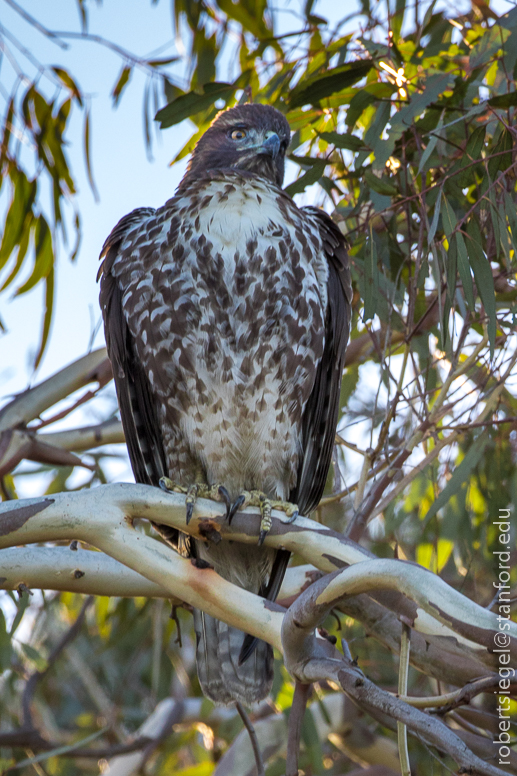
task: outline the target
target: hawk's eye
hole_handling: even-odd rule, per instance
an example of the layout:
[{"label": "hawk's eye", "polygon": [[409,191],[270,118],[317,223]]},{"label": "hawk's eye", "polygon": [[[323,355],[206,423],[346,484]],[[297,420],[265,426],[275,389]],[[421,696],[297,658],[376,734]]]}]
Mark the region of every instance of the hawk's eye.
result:
[{"label": "hawk's eye", "polygon": [[247,133],[244,129],[235,129],[230,132],[230,138],[237,141],[245,138]]},{"label": "hawk's eye", "polygon": [[283,140],[280,145],[280,149],[282,153],[286,153],[285,152],[288,146],[288,142],[287,140]]}]

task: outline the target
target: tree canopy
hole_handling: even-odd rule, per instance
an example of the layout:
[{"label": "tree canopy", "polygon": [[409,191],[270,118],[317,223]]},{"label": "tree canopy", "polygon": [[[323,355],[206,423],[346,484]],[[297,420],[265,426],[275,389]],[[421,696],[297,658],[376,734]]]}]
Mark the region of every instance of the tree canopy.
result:
[{"label": "tree canopy", "polygon": [[[129,95],[136,68],[147,74],[143,92],[144,144],[153,144],[153,123],[164,132],[188,119],[193,135],[171,161],[184,159],[220,109],[248,100],[272,104],[286,115],[293,133],[289,157],[296,175],[286,190],[300,202],[312,201],[330,212],[348,240],[354,283],[353,322],[343,381],[333,466],[324,498],[315,514],[296,529],[278,522],[281,541],[296,554],[279,600],[288,610],[281,621],[267,619],[258,598],[251,604],[219,582],[205,603],[229,618],[229,599],[246,627],[266,630],[277,651],[272,699],[252,715],[267,773],[346,774],[449,773],[456,765],[476,774],[517,773],[517,754],[499,742],[498,707],[508,711],[510,741],[515,739],[515,674],[506,687],[495,636],[507,634],[515,667],[516,613],[494,586],[516,583],[516,526],[512,506],[517,499],[516,279],[517,261],[516,120],[517,12],[477,0],[464,8],[427,2],[362,2],[352,13],[337,8],[325,19],[316,2],[292,3],[291,15],[267,0],[176,0],[172,6],[173,45],[155,58],[144,58],[88,31],[89,3],[77,0],[81,31],[55,32],[30,16],[28,23],[67,46],[78,38],[115,48],[121,71],[110,88],[114,106]],[[85,355],[48,380],[4,403],[0,418],[0,590],[0,759],[4,772],[72,774],[176,773],[191,776],[255,773],[250,743],[235,710],[214,708],[201,697],[194,665],[194,639],[189,606],[202,597],[202,577],[193,577],[191,593],[184,590],[186,567],[173,565],[161,588],[152,560],[153,533],[143,515],[181,523],[180,504],[133,485],[132,495],[108,485],[123,437],[119,420],[99,399],[112,389],[110,366],[102,349]],[[0,95],[5,102],[0,145],[1,204],[0,295],[22,294],[42,283],[46,293],[35,361],[43,357],[51,328],[57,248],[66,245],[72,259],[80,261],[80,221],[66,137],[72,111],[83,111],[83,155],[93,189],[95,164],[90,152],[91,112],[71,69],[41,63],[10,30],[0,25],[1,53],[17,73]],[[310,641],[295,641],[289,628],[295,615],[329,644],[337,644],[347,670],[333,676],[327,665],[302,669],[296,661]],[[131,536],[118,526],[121,513],[135,520],[142,547],[129,558],[120,549]],[[313,684],[301,728],[300,759],[292,755],[295,718],[307,699],[294,677]],[[257,525],[250,514],[237,528],[216,524],[224,539],[251,540]],[[31,476],[40,488],[39,500],[16,502],[20,481]],[[71,476],[77,466],[89,472],[87,485],[77,494]],[[27,17],[27,11],[12,0],[3,0]],[[139,24],[152,9],[141,3]],[[66,416],[68,430],[51,428]],[[201,512],[188,528],[199,532]],[[332,605],[318,608],[323,592]],[[174,598],[171,619],[165,599]]]}]

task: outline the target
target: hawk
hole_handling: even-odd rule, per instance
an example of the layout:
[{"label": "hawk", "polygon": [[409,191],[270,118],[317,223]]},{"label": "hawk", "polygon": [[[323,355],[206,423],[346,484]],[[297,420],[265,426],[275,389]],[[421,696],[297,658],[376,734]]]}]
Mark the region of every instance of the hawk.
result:
[{"label": "hawk", "polygon": [[[139,208],[123,218],[108,237],[102,251],[100,299],[107,342],[131,464],[136,481],[153,485],[171,481],[187,491],[187,519],[196,495],[214,495],[227,501],[229,519],[241,504],[260,503],[263,514],[261,539],[268,529],[267,510],[276,500],[297,505],[301,514],[307,515],[316,507],[322,495],[331,460],[337,420],[342,371],[349,328],[352,292],[347,251],[342,233],[326,213],[314,207],[298,207],[282,187],[290,130],[286,117],[271,106],[246,103],[221,112],[199,140],[175,196],[159,209]],[[204,694],[219,703],[258,701],[268,695],[272,680],[272,648],[197,610],[195,614],[198,675]],[[245,589],[275,600],[290,554],[284,550],[226,542],[208,544],[166,527],[169,540],[199,563],[207,562],[223,577]]]}]

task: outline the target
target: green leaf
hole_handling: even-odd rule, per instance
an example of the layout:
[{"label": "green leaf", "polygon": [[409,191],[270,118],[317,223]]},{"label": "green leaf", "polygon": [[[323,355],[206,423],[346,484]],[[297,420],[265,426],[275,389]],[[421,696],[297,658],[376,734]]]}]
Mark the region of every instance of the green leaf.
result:
[{"label": "green leaf", "polygon": [[149,60],[148,59],[147,63],[150,67],[157,68],[168,65],[180,60],[180,57],[171,57],[169,58]]},{"label": "green leaf", "polygon": [[459,466],[455,468],[454,473],[443,490],[432,504],[424,519],[424,525],[427,525],[430,520],[436,515],[439,510],[443,508],[460,489],[467,480],[475,467],[481,459],[489,439],[486,429],[473,443]]},{"label": "green leaf", "polygon": [[47,667],[47,662],[40,653],[40,652],[33,647],[29,644],[24,643],[20,643],[21,648],[25,655],[36,667],[38,671],[43,672]]},{"label": "green leaf", "polygon": [[54,300],[54,270],[52,267],[45,279],[45,310],[43,320],[42,332],[38,351],[34,360],[34,368],[36,369],[39,365],[45,351],[49,336],[53,310]]},{"label": "green leaf", "polygon": [[473,70],[487,63],[503,45],[510,34],[510,31],[503,28],[496,24],[484,33],[479,41],[474,46],[471,50],[469,58],[469,69]]},{"label": "green leaf", "polygon": [[488,100],[488,105],[494,108],[505,109],[517,105],[517,90],[509,93],[501,95],[496,96]]},{"label": "green leaf", "polygon": [[437,230],[438,222],[441,210],[440,209],[443,187],[441,187],[438,192],[438,195],[435,203],[434,210],[433,218],[429,229],[428,236],[428,244],[431,245]]},{"label": "green leaf", "polygon": [[467,226],[467,234],[469,238],[467,241],[467,249],[471,266],[473,271],[478,293],[484,306],[485,312],[488,317],[488,332],[490,344],[490,350],[492,359],[494,353],[496,333],[496,315],[495,292],[492,272],[490,264],[488,260],[483,253],[481,233],[477,221],[472,217]]},{"label": "green leaf", "polygon": [[81,93],[77,85],[73,79],[67,71],[60,67],[54,66],[52,69],[61,82],[67,87],[74,96],[81,107],[83,102]]},{"label": "green leaf", "polygon": [[20,243],[24,224],[27,216],[31,211],[36,192],[36,185],[34,181],[29,182],[27,177],[23,171],[19,169],[12,170],[11,177],[14,188],[12,200],[6,217],[3,236],[0,248],[0,269],[5,265],[15,247]]},{"label": "green leaf", "polygon": [[85,118],[83,136],[84,157],[89,184],[96,202],[99,202],[99,195],[94,181],[91,160],[91,149],[90,126],[90,110],[88,106],[85,112]]},{"label": "green leaf", "polygon": [[443,202],[441,211],[442,213],[442,220],[445,234],[448,239],[453,232],[457,222],[457,220],[454,212],[448,200],[443,193]]},{"label": "green leaf", "polygon": [[369,60],[361,60],[350,62],[342,66],[314,76],[297,84],[291,93],[288,101],[290,109],[307,104],[315,104],[335,93],[352,85],[367,75],[373,66],[373,62]]},{"label": "green leaf", "polygon": [[473,291],[473,284],[466,246],[462,232],[457,232],[455,236],[457,248],[458,269],[467,303],[471,311],[474,312],[475,308],[475,303]]},{"label": "green leaf", "polygon": [[328,132],[322,132],[317,135],[330,144],[333,145],[337,148],[350,150],[355,152],[366,149],[365,145],[362,139],[348,133]]},{"label": "green leaf", "polygon": [[304,191],[306,187],[310,186],[317,182],[322,175],[326,163],[321,164],[314,164],[307,172],[284,189],[291,197]]},{"label": "green leaf", "polygon": [[22,295],[31,289],[42,279],[47,277],[52,270],[54,258],[54,255],[51,232],[44,216],[40,215],[37,220],[35,231],[35,250],[36,254],[34,267],[30,277],[15,293],[16,296]]},{"label": "green leaf", "polygon": [[445,113],[445,108],[441,114],[439,121],[435,129],[431,135],[431,137],[421,157],[418,169],[416,174],[418,175],[424,170],[425,166],[437,143],[443,126],[443,122]]},{"label": "green leaf", "polygon": [[379,283],[377,257],[377,251],[374,239],[370,229],[370,236],[366,246],[366,257],[364,263],[364,305],[363,320],[365,322],[374,317],[377,311],[376,307]]},{"label": "green leaf", "polygon": [[30,600],[30,596],[28,591],[24,591],[20,597],[17,602],[17,612],[13,621],[10,632],[10,637],[13,637],[19,625],[26,610]]},{"label": "green leaf", "polygon": [[160,121],[160,129],[165,129],[209,108],[219,99],[228,101],[239,87],[236,82],[233,84],[221,82],[215,82],[204,85],[202,93],[190,92],[180,96],[158,111],[155,117],[155,121]]},{"label": "green leaf", "polygon": [[465,187],[471,185],[475,180],[475,176],[477,171],[481,172],[481,168],[476,165],[472,165],[473,161],[478,160],[482,162],[481,154],[484,148],[486,131],[486,126],[480,126],[475,129],[469,138],[466,147],[464,156],[461,163],[461,167],[467,168],[458,175],[458,183],[460,187]]},{"label": "green leaf", "polygon": [[[4,131],[0,148],[0,170],[9,147],[9,143],[13,126],[13,121],[15,105],[14,97],[12,97],[9,104],[4,126]],[[0,180],[0,186],[1,184],[1,178]]]},{"label": "green leaf", "polygon": [[128,66],[124,66],[114,87],[111,94],[113,101],[114,107],[116,107],[121,97],[122,93],[124,89],[128,83],[132,74],[132,67]]},{"label": "green leaf", "polygon": [[[499,171],[502,170],[507,170],[512,164],[512,151],[514,146],[513,137],[508,130],[504,130],[501,135],[498,142],[492,150],[493,154],[500,154],[488,160],[488,174],[491,181],[495,180]],[[505,151],[508,153],[503,153]]]},{"label": "green leaf", "polygon": [[271,31],[266,25],[262,14],[257,14],[255,8],[252,14],[246,8],[246,4],[242,2],[234,3],[233,0],[217,0],[217,6],[230,18],[238,22],[243,28],[251,33],[259,40],[263,38],[271,36]]},{"label": "green leaf", "polygon": [[5,618],[2,610],[0,608],[0,674],[4,671],[8,670],[11,666],[12,648],[11,638],[7,630]]},{"label": "green leaf", "polygon": [[23,229],[19,244],[17,256],[15,265],[8,277],[0,288],[0,292],[8,288],[17,276],[23,264],[23,261],[27,252],[32,228],[34,222],[32,213],[30,210],[25,220]]},{"label": "green leaf", "polygon": [[515,257],[517,257],[517,215],[515,203],[506,191],[504,193],[504,204],[506,217],[510,228],[513,247],[515,253]]},{"label": "green leaf", "polygon": [[386,179],[377,177],[370,169],[366,169],[364,173],[364,177],[370,188],[380,194],[387,196],[395,196],[398,192],[397,188]]},{"label": "green leaf", "polygon": [[452,73],[448,72],[430,75],[427,79],[423,92],[411,96],[411,101],[392,117],[388,137],[384,142],[383,150],[376,158],[374,165],[376,169],[384,169],[386,163],[393,152],[397,140],[402,136],[403,132],[411,126],[415,118],[419,116],[430,104],[436,101],[441,94],[452,86],[454,82],[454,77]]}]

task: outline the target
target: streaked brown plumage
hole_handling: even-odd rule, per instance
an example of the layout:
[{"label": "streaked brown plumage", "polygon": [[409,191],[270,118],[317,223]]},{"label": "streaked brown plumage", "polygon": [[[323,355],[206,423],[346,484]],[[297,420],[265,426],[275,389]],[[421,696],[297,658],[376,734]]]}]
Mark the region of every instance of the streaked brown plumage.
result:
[{"label": "streaked brown plumage", "polygon": [[[242,490],[259,489],[270,498],[297,502],[301,514],[309,514],[321,498],[330,463],[337,417],[341,378],[349,326],[351,291],[347,254],[341,232],[323,210],[297,207],[281,187],[290,129],[283,115],[267,105],[244,105],[221,113],[198,143],[176,195],[160,209],[141,208],[122,219],[104,244],[100,296],[106,335],[130,457],[136,481],[157,485],[163,474],[183,485],[191,485],[201,476],[209,485],[222,484],[234,500]],[[205,694],[217,702],[256,702],[268,693],[272,678],[272,650],[261,641],[246,662],[238,664],[244,634],[199,612],[195,616],[199,678]],[[224,577],[249,590],[275,598],[289,557],[287,552],[224,542],[209,545],[169,533],[180,549],[209,562]]]}]

